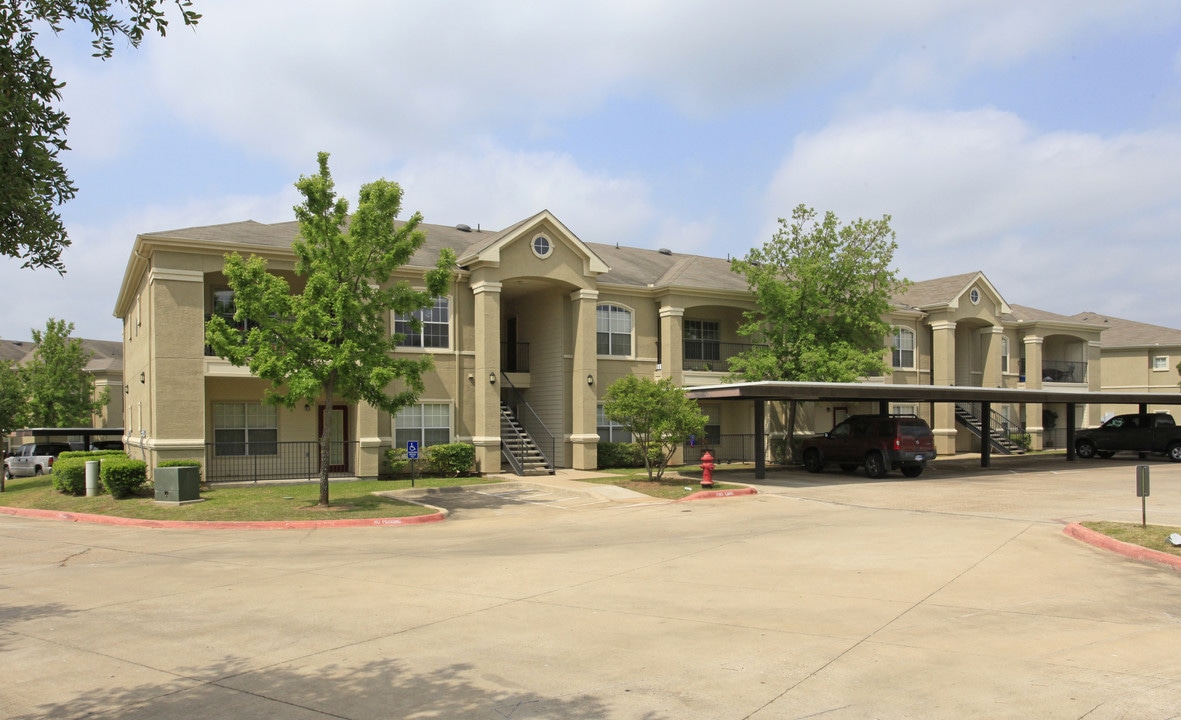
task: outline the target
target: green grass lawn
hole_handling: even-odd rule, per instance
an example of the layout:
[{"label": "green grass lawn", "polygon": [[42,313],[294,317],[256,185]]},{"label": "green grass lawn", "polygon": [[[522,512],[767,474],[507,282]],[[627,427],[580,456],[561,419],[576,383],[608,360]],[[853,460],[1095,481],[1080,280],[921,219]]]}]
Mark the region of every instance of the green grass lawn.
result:
[{"label": "green grass lawn", "polygon": [[1172,546],[1167,540],[1168,536],[1173,533],[1181,533],[1181,527],[1149,525],[1145,528],[1136,523],[1122,523],[1099,521],[1088,521],[1080,524],[1087,528],[1121,541],[1172,555],[1181,557],[1181,548]]},{"label": "green grass lawn", "polygon": [[[0,495],[0,505],[155,520],[217,521],[272,521],[382,518],[407,517],[433,513],[430,508],[374,495],[371,493],[409,488],[410,480],[376,481],[338,481],[331,484],[330,494],[331,508],[315,508],[319,495],[319,482],[284,485],[263,484],[237,487],[214,486],[199,493],[204,502],[175,506],[156,504],[152,494],[117,500],[106,494],[88,498],[61,494],[52,487],[50,476],[15,478],[8,482],[6,492]],[[415,487],[440,487],[488,482],[479,478],[421,479],[415,481]]]}]

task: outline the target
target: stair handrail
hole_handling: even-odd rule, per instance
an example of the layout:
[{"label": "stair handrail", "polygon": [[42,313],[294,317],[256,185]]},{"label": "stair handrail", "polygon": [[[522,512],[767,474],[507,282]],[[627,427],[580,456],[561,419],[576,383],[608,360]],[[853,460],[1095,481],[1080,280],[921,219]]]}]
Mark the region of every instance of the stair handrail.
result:
[{"label": "stair handrail", "polygon": [[[546,460],[547,469],[551,471],[556,467],[555,462],[556,443],[555,438],[538,415],[521,394],[509,378],[502,370],[501,377],[517,407],[516,418],[529,434],[538,450]],[[540,441],[544,439],[548,440],[548,454]],[[520,412],[520,408],[524,408],[529,414],[525,416]]]},{"label": "stair handrail", "polygon": [[[504,432],[506,424],[505,420],[509,410],[502,404],[501,413],[501,444],[502,456],[507,459],[515,474],[520,475],[524,475],[524,467],[520,460],[512,451],[504,436]],[[508,426],[516,436],[518,440],[523,440],[523,437],[514,425],[507,423]]]},{"label": "stair handrail", "polygon": [[[990,440],[994,446],[1006,443],[1021,446],[1016,441],[1012,440],[1012,435],[1023,435],[1025,431],[1024,427],[990,407]],[[979,419],[983,409],[980,403],[972,402],[957,402],[957,406],[963,409],[974,418]]]}]

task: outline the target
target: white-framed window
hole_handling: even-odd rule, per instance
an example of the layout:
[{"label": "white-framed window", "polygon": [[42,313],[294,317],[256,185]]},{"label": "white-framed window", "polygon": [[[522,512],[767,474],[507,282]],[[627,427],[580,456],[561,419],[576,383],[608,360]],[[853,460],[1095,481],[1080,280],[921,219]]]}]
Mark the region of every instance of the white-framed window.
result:
[{"label": "white-framed window", "polygon": [[907,327],[895,327],[892,339],[892,368],[915,368],[915,333]]},{"label": "white-framed window", "polygon": [[918,416],[918,409],[917,405],[911,404],[894,404],[892,407],[891,414],[898,416]]},{"label": "white-framed window", "polygon": [[232,403],[213,403],[214,455],[221,456],[277,455],[278,424],[276,406],[264,403],[236,402]]},{"label": "white-framed window", "polygon": [[615,305],[598,305],[597,310],[597,355],[622,356],[626,357],[632,355],[632,331],[633,327],[631,310]]},{"label": "white-framed window", "polygon": [[446,403],[420,403],[400,409],[394,419],[395,425],[395,447],[405,448],[408,441],[417,441],[422,448],[438,444],[446,444],[451,442],[451,405]]},{"label": "white-framed window", "polygon": [[553,245],[551,240],[544,234],[538,234],[533,238],[531,246],[534,254],[539,258],[544,259],[549,257],[553,251]]},{"label": "white-framed window", "polygon": [[684,320],[684,360],[686,369],[705,370],[716,370],[721,371],[726,369],[718,365],[720,358],[720,323],[716,321],[696,320]]},{"label": "white-framed window", "polygon": [[[449,297],[436,297],[433,305],[416,311],[409,316],[395,315],[394,332],[402,336],[398,347],[444,349],[449,347],[450,312]],[[416,330],[410,318],[418,320],[421,326]]]},{"label": "white-framed window", "polygon": [[1008,373],[1010,366],[1010,345],[1008,337],[1001,335],[1001,356],[1000,360],[1002,373]]},{"label": "white-framed window", "polygon": [[1169,370],[1169,356],[1154,356],[1152,359],[1152,371],[1165,371]]},{"label": "white-framed window", "polygon": [[981,294],[978,288],[971,288],[969,295],[970,301],[974,304],[978,304],[981,299]]},{"label": "white-framed window", "polygon": [[597,407],[597,432],[601,442],[632,442],[632,437],[630,432],[624,427],[608,419],[605,414],[604,405],[600,403]]}]

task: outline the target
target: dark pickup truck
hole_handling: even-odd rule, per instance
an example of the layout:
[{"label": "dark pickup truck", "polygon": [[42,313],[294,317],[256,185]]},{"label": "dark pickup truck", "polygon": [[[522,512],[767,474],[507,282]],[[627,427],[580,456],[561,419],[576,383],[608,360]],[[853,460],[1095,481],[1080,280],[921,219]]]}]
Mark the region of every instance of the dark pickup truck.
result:
[{"label": "dark pickup truck", "polygon": [[1173,462],[1181,462],[1181,428],[1177,427],[1173,417],[1166,413],[1126,414],[1113,417],[1097,428],[1076,432],[1074,445],[1077,456],[1081,458],[1101,457],[1106,458],[1122,451],[1163,453]]}]

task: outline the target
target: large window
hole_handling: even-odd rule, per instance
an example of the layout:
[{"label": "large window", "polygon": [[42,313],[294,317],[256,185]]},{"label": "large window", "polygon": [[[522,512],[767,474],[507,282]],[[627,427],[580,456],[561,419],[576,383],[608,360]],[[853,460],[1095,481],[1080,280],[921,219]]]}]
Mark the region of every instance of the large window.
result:
[{"label": "large window", "polygon": [[613,305],[598,305],[597,310],[597,353],[601,355],[622,356],[630,356],[632,352],[632,312],[625,308]]},{"label": "large window", "polygon": [[277,444],[277,409],[273,405],[258,403],[213,403],[213,423],[215,450],[215,456],[276,455],[278,451]]},{"label": "large window", "polygon": [[605,414],[604,406],[601,404],[597,406],[597,432],[601,442],[631,442],[632,438],[631,433],[624,427],[608,419]]},{"label": "large window", "polygon": [[[436,298],[432,306],[415,311],[411,316],[398,315],[395,317],[394,332],[403,336],[398,346],[417,348],[449,348],[449,299],[445,297]],[[420,326],[416,329],[411,318],[419,322]]]},{"label": "large window", "polygon": [[902,327],[895,327],[892,342],[893,349],[892,356],[892,368],[915,368],[915,333],[909,329]]},{"label": "large window", "polygon": [[242,331],[251,328],[252,324],[245,321],[239,322],[235,321],[236,306],[234,300],[234,291],[227,288],[217,288],[212,291],[211,300],[211,315],[220,317],[231,327],[235,327]]},{"label": "large window", "polygon": [[707,369],[703,362],[717,362],[720,358],[720,325],[717,321],[685,320],[684,325],[685,360],[694,361],[703,361],[698,363],[690,363],[696,369],[700,365],[702,369]]},{"label": "large window", "polygon": [[445,403],[422,403],[404,408],[398,412],[395,418],[395,447],[405,448],[407,441],[417,441],[422,449],[431,445],[450,443],[451,439],[450,405]]}]

